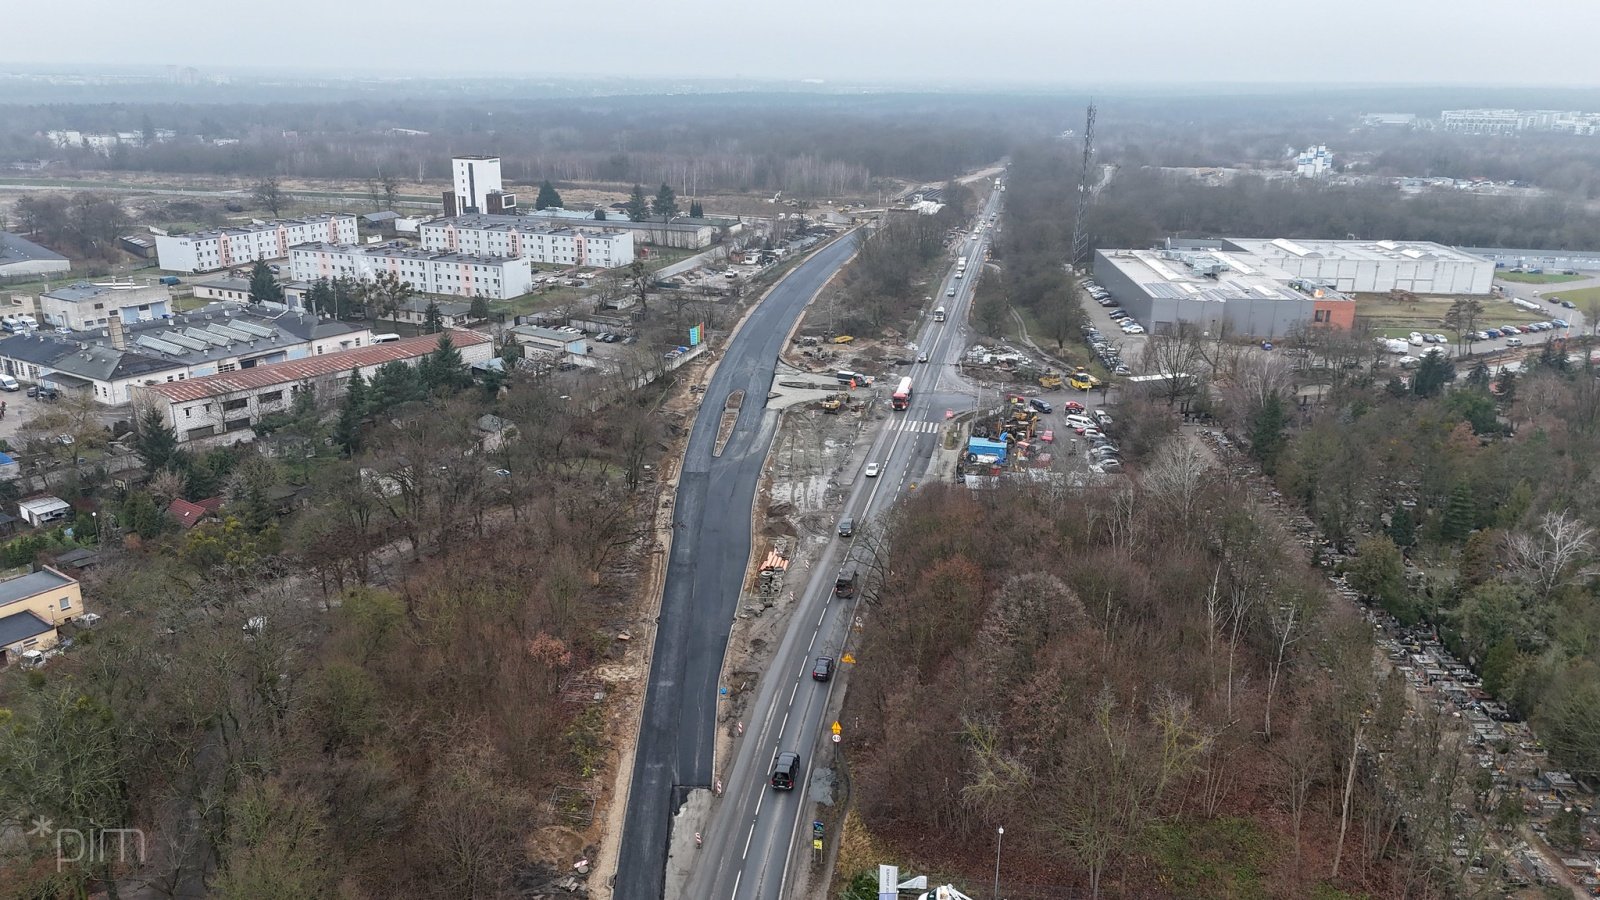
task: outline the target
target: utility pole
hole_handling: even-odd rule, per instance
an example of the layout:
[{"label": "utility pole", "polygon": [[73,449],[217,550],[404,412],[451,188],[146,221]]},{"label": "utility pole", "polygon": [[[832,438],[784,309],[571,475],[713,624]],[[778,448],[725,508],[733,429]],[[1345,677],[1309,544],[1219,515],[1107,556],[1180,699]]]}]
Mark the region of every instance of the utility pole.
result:
[{"label": "utility pole", "polygon": [[1072,243],[1072,256],[1070,263],[1077,269],[1081,269],[1087,265],[1088,237],[1086,226],[1087,212],[1091,201],[1091,171],[1093,148],[1093,135],[1097,109],[1092,100],[1087,109],[1077,203]]}]

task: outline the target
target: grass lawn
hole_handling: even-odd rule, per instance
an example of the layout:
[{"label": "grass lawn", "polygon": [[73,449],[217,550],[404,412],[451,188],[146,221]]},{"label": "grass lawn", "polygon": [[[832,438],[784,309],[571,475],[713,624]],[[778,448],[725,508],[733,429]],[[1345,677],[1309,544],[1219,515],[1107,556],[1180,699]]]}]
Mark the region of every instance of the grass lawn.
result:
[{"label": "grass lawn", "polygon": [[1497,280],[1509,282],[1533,284],[1555,284],[1574,281],[1584,280],[1589,276],[1548,273],[1533,274],[1524,272],[1514,272],[1499,270],[1494,274]]},{"label": "grass lawn", "polygon": [[[1457,336],[1455,332],[1444,327],[1443,320],[1454,300],[1448,297],[1424,297],[1413,303],[1401,304],[1371,295],[1357,297],[1357,317],[1367,320],[1378,333],[1384,336],[1404,338],[1411,332],[1441,333],[1453,341]],[[1507,324],[1519,325],[1560,316],[1563,309],[1552,306],[1549,311],[1536,312],[1518,307],[1508,301],[1493,299],[1482,299],[1483,312],[1478,327],[1484,329]]]},{"label": "grass lawn", "polygon": [[564,305],[574,305],[578,300],[593,295],[589,290],[563,285],[529,293],[506,300],[491,300],[489,306],[492,313],[503,313],[509,316],[526,315]]},{"label": "grass lawn", "polygon": [[1557,295],[1560,299],[1572,302],[1581,310],[1588,301],[1600,300],[1600,286],[1580,289],[1564,290]]},{"label": "grass lawn", "polygon": [[650,246],[650,256],[646,263],[648,270],[653,271],[683,260],[704,251],[690,249]]}]

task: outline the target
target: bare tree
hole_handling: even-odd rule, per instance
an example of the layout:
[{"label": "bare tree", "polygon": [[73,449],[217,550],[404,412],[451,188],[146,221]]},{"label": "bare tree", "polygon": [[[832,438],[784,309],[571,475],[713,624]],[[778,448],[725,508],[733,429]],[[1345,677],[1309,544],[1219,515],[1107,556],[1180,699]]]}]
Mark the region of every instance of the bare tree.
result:
[{"label": "bare tree", "polygon": [[1155,392],[1171,406],[1193,395],[1198,390],[1199,379],[1210,369],[1202,347],[1202,338],[1199,332],[1186,325],[1181,325],[1172,334],[1151,335],[1148,339],[1141,357],[1141,365],[1146,374],[1163,376]]},{"label": "bare tree", "polygon": [[260,205],[268,209],[274,217],[280,216],[283,208],[287,205],[289,198],[286,192],[282,188],[279,178],[275,175],[268,175],[252,187],[252,197]]},{"label": "bare tree", "polygon": [[1517,532],[1506,536],[1506,546],[1512,565],[1548,599],[1559,588],[1578,583],[1600,573],[1600,568],[1589,565],[1594,555],[1594,529],[1563,510],[1544,514],[1535,533]]},{"label": "bare tree", "polygon": [[1273,642],[1274,655],[1268,665],[1268,677],[1264,717],[1264,735],[1269,742],[1272,738],[1272,713],[1274,699],[1289,647],[1298,640],[1297,626],[1301,625],[1302,610],[1294,601],[1286,601],[1275,606],[1268,616]]},{"label": "bare tree", "polygon": [[1192,442],[1175,438],[1165,444],[1145,471],[1143,482],[1153,499],[1173,510],[1182,533],[1186,532],[1199,510],[1202,496],[1213,475],[1206,459]]}]

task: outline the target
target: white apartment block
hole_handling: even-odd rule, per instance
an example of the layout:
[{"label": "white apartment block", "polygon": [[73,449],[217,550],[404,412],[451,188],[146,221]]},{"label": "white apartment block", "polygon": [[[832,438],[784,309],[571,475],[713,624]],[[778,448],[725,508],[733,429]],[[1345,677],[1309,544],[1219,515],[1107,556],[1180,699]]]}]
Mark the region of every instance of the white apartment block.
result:
[{"label": "white apartment block", "polygon": [[454,252],[439,253],[426,250],[409,250],[388,246],[366,248],[352,245],[318,242],[290,248],[290,264],[294,280],[308,282],[323,278],[349,277],[364,281],[373,281],[380,272],[390,272],[422,293],[507,299],[529,292],[532,288],[531,264],[524,258],[502,258]]},{"label": "white apartment block", "polygon": [[500,257],[517,257],[541,264],[614,268],[629,265],[634,261],[634,239],[630,233],[620,230],[595,230],[561,227],[510,215],[465,215],[433,221],[419,226],[418,238],[424,248],[436,252],[457,252]]},{"label": "white apartment block", "polygon": [[515,194],[503,190],[500,158],[489,156],[465,156],[452,158],[452,190],[443,196],[446,215],[456,215],[472,213],[501,213],[516,207]]},{"label": "white apartment block", "polygon": [[181,235],[156,235],[156,241],[160,267],[170,271],[195,273],[208,272],[263,260],[281,259],[289,256],[289,249],[298,244],[322,241],[344,244],[358,241],[357,220],[353,215],[329,213],[305,218],[258,221],[250,225]]}]

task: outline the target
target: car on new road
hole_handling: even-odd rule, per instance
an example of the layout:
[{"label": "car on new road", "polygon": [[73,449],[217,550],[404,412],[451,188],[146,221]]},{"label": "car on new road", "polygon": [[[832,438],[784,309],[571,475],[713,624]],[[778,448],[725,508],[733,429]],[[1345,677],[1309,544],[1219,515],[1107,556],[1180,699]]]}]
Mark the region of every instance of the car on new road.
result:
[{"label": "car on new road", "polygon": [[878,477],[881,468],[879,463],[875,462],[867,463],[864,474],[866,478]]}]

